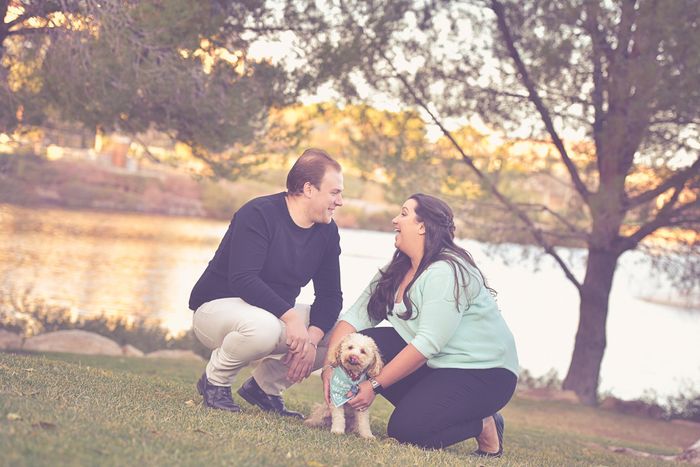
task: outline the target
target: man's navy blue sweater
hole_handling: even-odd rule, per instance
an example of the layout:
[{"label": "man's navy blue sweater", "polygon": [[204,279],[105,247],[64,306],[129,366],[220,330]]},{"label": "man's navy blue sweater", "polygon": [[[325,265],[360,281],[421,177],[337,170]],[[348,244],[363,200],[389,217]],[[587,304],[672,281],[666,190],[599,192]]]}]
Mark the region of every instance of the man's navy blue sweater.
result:
[{"label": "man's navy blue sweater", "polygon": [[278,317],[293,307],[301,288],[313,280],[315,300],[311,307],[310,323],[326,332],[332,328],[342,307],[342,296],[340,284],[339,258],[340,252],[338,228],[333,220],[330,224],[315,224],[309,228],[302,228],[295,224],[290,215],[285,200],[286,192],[253,199],[240,208],[235,214],[213,258],[192,290],[189,302],[190,309],[195,310],[204,303],[218,298],[239,297],[248,303],[268,311]]}]

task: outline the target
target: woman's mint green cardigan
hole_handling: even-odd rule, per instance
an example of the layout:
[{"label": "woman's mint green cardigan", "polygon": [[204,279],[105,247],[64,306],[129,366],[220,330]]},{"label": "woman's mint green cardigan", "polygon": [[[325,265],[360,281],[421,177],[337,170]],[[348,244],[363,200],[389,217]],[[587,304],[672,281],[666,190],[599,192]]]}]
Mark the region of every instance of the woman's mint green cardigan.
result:
[{"label": "woman's mint green cardigan", "polygon": [[[503,318],[494,297],[485,286],[478,270],[469,264],[465,264],[468,271],[466,293],[459,271],[460,293],[459,307],[454,296],[455,276],[452,266],[446,261],[437,261],[429,266],[415,281],[408,292],[413,305],[412,319],[405,320],[396,315],[406,311],[403,302],[395,304],[392,315],[387,316],[387,320],[407,343],[412,344],[427,360],[427,365],[432,368],[506,368],[518,376],[519,368],[514,338]],[[378,322],[369,318],[367,307],[371,293],[380,277],[379,272],[348,311],[339,318],[349,323],[358,331],[376,326]]]}]

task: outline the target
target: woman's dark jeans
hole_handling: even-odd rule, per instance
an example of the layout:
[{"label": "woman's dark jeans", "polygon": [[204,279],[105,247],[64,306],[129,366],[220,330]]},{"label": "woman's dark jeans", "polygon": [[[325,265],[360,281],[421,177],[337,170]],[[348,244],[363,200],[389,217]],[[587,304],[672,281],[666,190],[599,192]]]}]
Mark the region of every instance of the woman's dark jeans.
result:
[{"label": "woman's dark jeans", "polygon": [[[502,409],[513,395],[518,378],[511,371],[501,368],[482,369],[432,368],[424,365],[413,373],[384,390],[382,395],[395,406],[387,427],[387,434],[401,442],[414,444],[424,448],[441,448],[479,435],[482,430],[482,419]],[[361,331],[375,340],[386,363],[392,360],[407,344],[392,327],[378,327]]]}]

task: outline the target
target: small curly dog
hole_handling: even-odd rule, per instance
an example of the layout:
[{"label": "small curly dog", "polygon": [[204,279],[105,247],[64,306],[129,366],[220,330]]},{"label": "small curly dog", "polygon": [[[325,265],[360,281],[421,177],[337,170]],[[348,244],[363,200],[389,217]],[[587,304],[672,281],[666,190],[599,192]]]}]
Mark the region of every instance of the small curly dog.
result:
[{"label": "small curly dog", "polygon": [[332,366],[334,367],[331,379],[331,405],[318,405],[309,417],[304,423],[308,426],[319,427],[331,427],[331,433],[342,434],[346,432],[346,426],[350,431],[354,431],[364,438],[374,438],[370,426],[369,411],[356,411],[346,403],[350,398],[347,393],[357,394],[359,383],[379,374],[383,366],[383,362],[376,344],[372,338],[358,333],[351,333],[344,337],[335,349],[335,356]]}]

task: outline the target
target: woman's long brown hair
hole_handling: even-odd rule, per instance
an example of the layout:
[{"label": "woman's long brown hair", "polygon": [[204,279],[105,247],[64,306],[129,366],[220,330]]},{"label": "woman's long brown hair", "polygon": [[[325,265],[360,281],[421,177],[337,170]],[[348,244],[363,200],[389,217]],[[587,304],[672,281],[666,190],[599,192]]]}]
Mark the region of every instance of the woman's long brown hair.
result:
[{"label": "woman's long brown hair", "polygon": [[[453,269],[455,280],[454,296],[457,310],[459,310],[460,299],[463,291],[465,296],[470,276],[464,263],[468,263],[478,271],[484,286],[495,295],[495,291],[487,285],[485,278],[468,252],[454,243],[455,226],[453,212],[445,202],[431,195],[418,193],[410,196],[417,204],[415,211],[419,222],[423,222],[425,226],[425,248],[424,255],[413,278],[404,291],[403,302],[406,307],[406,313],[397,316],[405,320],[413,318],[413,306],[408,293],[413,284],[425,269],[437,261],[447,261]],[[411,265],[410,258],[397,248],[389,265],[384,271],[380,270],[380,278],[374,285],[368,304],[368,313],[373,320],[382,320],[392,313],[396,292]],[[472,297],[466,296],[468,306]]]}]

